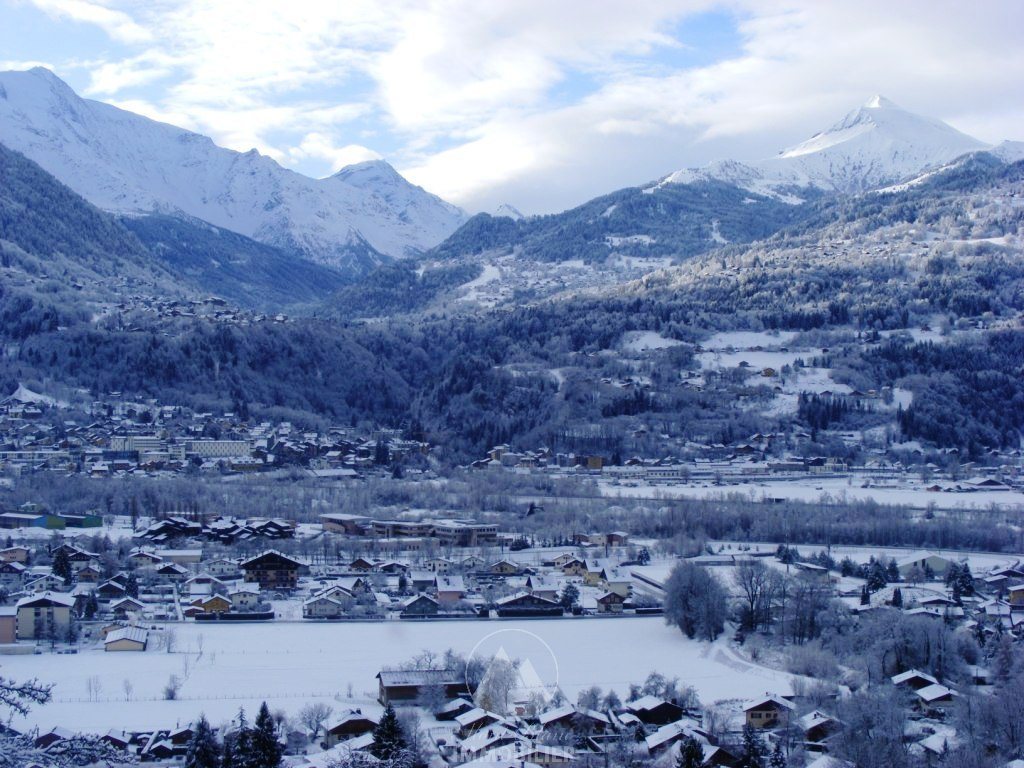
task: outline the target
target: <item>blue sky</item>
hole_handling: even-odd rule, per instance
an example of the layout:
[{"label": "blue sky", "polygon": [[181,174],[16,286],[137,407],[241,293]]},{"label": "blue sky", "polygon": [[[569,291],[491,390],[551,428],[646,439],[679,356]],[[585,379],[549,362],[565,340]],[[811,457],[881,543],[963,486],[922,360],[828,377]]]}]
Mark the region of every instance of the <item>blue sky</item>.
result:
[{"label": "blue sky", "polygon": [[878,92],[913,111],[938,117],[983,140],[1024,139],[1024,48],[1018,40],[1024,25],[1024,3],[988,0],[968,4],[946,0],[862,0],[857,3],[822,0],[558,0],[344,0],[303,0],[289,4],[266,0],[0,0],[0,70],[46,65],[81,94],[208,135],[221,145],[241,151],[253,148],[308,176],[324,177],[353,162],[382,156],[412,181],[472,211],[493,209],[505,201],[529,213],[560,210],[612,190],[718,159],[764,158],[825,128]]}]

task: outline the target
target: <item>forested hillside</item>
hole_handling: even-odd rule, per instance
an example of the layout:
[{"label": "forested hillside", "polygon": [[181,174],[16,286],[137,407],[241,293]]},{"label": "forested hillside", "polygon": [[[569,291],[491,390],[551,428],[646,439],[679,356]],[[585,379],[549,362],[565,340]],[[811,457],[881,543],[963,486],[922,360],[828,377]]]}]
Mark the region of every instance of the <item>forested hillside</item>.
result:
[{"label": "forested hillside", "polygon": [[613,242],[617,251],[648,256],[665,256],[680,260],[712,250],[723,242],[745,243],[764,238],[810,214],[811,207],[786,204],[721,182],[708,181],[685,185],[671,185],[651,190],[628,188],[597,198],[564,213],[518,220],[481,214],[474,217],[435,250],[437,256],[451,258],[497,248],[518,250],[525,258],[543,261],[561,261],[579,259],[588,262],[604,260],[612,251]]},{"label": "forested hillside", "polygon": [[217,295],[240,307],[268,312],[304,311],[349,282],[337,270],[310,262],[297,256],[226,230],[197,221],[189,222],[182,219],[155,214],[121,219],[123,225],[134,234],[167,269],[203,291]]},{"label": "forested hillside", "polygon": [[[367,283],[342,289],[329,301],[350,306],[350,316],[376,316],[401,308],[403,318],[368,322],[304,319],[283,322],[226,311],[207,316],[183,310],[156,311],[143,299],[114,307],[86,300],[87,293],[41,277],[66,231],[67,246],[77,243],[69,230],[58,229],[53,245],[36,245],[32,233],[45,231],[46,211],[81,204],[54,192],[23,217],[7,185],[5,237],[13,271],[6,272],[2,307],[6,355],[0,387],[11,392],[20,383],[119,392],[254,417],[286,413],[296,423],[359,422],[405,428],[409,434],[430,440],[447,459],[464,462],[495,444],[597,453],[615,461],[635,455],[685,454],[690,443],[734,445],[755,433],[811,434],[810,443],[778,442],[776,449],[854,456],[856,449],[829,436],[828,429],[888,430],[878,441],[917,437],[938,447],[955,447],[974,457],[991,448],[1014,446],[1023,427],[1020,314],[1024,311],[1022,166],[993,163],[984,156],[902,190],[845,200],[823,200],[800,209],[803,219],[752,245],[725,245],[702,256],[686,249],[687,225],[669,226],[686,196],[733,194],[721,188],[675,188],[677,197],[628,193],[590,206],[591,217],[573,218],[586,235],[566,243],[596,243],[607,225],[621,234],[612,205],[660,207],[659,199],[679,203],[663,207],[666,252],[689,257],[686,263],[604,291],[517,304],[510,309],[416,315],[440,291],[449,290],[480,275],[473,262],[420,268],[410,261],[382,268]],[[285,262],[209,232],[194,247],[175,244],[183,233],[154,219],[142,225],[147,241],[167,247],[162,265],[123,227],[94,210],[74,208],[84,230],[97,238],[82,238],[82,264],[137,264],[148,275],[184,262],[217,281],[248,269],[284,283]],[[753,365],[708,370],[694,355],[713,332],[778,330],[794,335],[793,345],[814,351],[770,372]],[[789,406],[781,389],[807,365],[826,372],[850,389],[906,391],[906,401],[875,408],[793,396]],[[502,231],[555,232],[561,224],[494,219]],[[763,207],[778,214],[762,226],[778,228],[790,206],[734,200],[738,211]],[[307,295],[327,285],[314,272],[288,274]],[[271,301],[274,291],[252,285],[237,288],[253,300]],[[628,334],[653,335],[660,342],[651,349],[632,348]],[[922,344],[911,335],[927,326],[938,336]],[[200,254],[216,254],[221,265],[204,267]],[[639,220],[635,211],[619,223]]]}]

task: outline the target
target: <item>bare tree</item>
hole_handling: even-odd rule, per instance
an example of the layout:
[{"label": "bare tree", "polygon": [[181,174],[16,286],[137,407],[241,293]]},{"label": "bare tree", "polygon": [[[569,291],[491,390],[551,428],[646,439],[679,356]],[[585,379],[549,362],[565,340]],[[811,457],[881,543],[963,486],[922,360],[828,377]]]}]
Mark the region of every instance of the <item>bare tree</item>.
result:
[{"label": "bare tree", "polygon": [[177,675],[171,674],[164,688],[164,698],[167,700],[176,700],[180,691],[182,680]]},{"label": "bare tree", "polygon": [[99,695],[102,688],[102,681],[98,675],[93,675],[86,679],[86,688],[89,700],[94,701],[98,700]]},{"label": "bare tree", "polygon": [[299,720],[311,733],[311,739],[316,740],[321,728],[333,712],[333,708],[328,704],[321,702],[311,702],[300,709],[298,713]]},{"label": "bare tree", "polygon": [[510,710],[509,696],[515,685],[518,678],[518,674],[512,662],[506,657],[500,657],[496,656],[489,665],[474,695],[475,703],[484,709],[501,714],[507,714]]},{"label": "bare tree", "polygon": [[748,631],[754,631],[760,628],[769,628],[771,621],[771,608],[779,589],[780,573],[766,566],[761,560],[748,560],[741,563],[736,569],[734,576],[735,584],[743,594],[743,604],[741,614],[741,626]]},{"label": "bare tree", "polygon": [[133,692],[133,685],[132,681],[128,678],[124,678],[122,685],[125,695],[125,700],[130,702]]}]

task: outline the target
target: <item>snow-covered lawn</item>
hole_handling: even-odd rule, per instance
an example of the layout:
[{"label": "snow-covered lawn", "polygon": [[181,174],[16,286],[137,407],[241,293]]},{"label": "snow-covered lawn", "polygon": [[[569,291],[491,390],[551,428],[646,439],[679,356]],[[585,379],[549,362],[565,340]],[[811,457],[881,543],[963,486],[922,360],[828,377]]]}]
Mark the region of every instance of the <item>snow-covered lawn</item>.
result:
[{"label": "snow-covered lawn", "polygon": [[[479,641],[500,629],[533,633],[548,645],[557,661],[559,686],[572,701],[581,689],[594,685],[615,689],[624,699],[630,682],[640,682],[654,670],[694,687],[704,702],[751,697],[769,690],[789,694],[791,676],[741,660],[722,639],[713,645],[688,640],[658,617],[637,618],[435,622],[416,624],[398,621],[356,624],[273,623],[232,625],[176,625],[175,652],[113,653],[91,650],[72,655],[1,656],[0,676],[17,680],[36,677],[45,682],[56,682],[54,701],[11,723],[18,728],[36,726],[45,731],[56,725],[101,733],[111,728],[143,729],[188,722],[203,711],[213,723],[225,722],[243,706],[251,715],[262,702],[293,715],[308,701],[325,701],[338,710],[351,704],[374,707],[377,686],[375,676],[383,666],[400,664],[425,649],[441,652],[450,647],[468,656]],[[177,701],[163,700],[163,690],[172,674],[184,678]],[[100,681],[98,700],[88,701],[89,680]],[[124,687],[124,680],[131,681],[130,701]],[[350,683],[354,696],[346,697]]]}]

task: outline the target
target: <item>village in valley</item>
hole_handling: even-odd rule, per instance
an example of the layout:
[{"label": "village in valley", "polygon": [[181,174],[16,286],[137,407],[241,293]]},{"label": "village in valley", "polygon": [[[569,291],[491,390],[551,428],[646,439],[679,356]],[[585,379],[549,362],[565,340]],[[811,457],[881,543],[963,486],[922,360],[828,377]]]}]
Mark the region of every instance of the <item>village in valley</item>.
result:
[{"label": "village in valley", "polygon": [[[843,697],[868,684],[889,688],[907,725],[905,747],[922,761],[937,760],[959,741],[953,710],[962,698],[980,696],[1007,677],[1024,623],[1024,564],[1013,556],[857,547],[806,548],[768,543],[710,542],[700,554],[668,558],[650,541],[623,530],[578,532],[562,545],[541,542],[472,517],[402,514],[398,519],[323,511],[315,521],[235,518],[195,514],[136,519],[115,515],[89,520],[26,507],[0,516],[8,535],[0,556],[0,649],[4,676],[58,680],[53,702],[9,727],[28,730],[44,752],[88,729],[72,713],[86,711],[102,743],[128,759],[179,765],[195,737],[194,720],[201,711],[225,734],[239,727],[237,715],[262,673],[258,655],[209,690],[203,665],[250,648],[277,661],[284,645],[300,644],[312,667],[321,659],[310,647],[333,643],[343,655],[329,680],[319,671],[295,671],[271,693],[285,765],[323,767],[375,759],[382,721],[394,707],[423,764],[517,766],[678,764],[686,753],[700,765],[740,766],[752,748],[795,765],[840,766],[830,747],[844,736]],[[905,622],[907,638],[949,644],[950,659],[905,646],[861,670],[800,668],[784,658],[787,641],[796,648],[821,635],[803,624],[826,621],[837,627],[873,621]],[[504,631],[565,639],[553,653],[564,670],[560,681],[543,681],[508,650],[483,661],[467,658],[466,637]],[[681,598],[672,580],[685,568],[710,575],[722,590],[721,625],[682,634],[673,625]],[[343,647],[375,647],[375,656],[345,660]],[[702,679],[712,658],[727,689]],[[305,704],[303,697],[314,673],[320,686]],[[140,676],[139,660],[166,678]],[[162,720],[138,722],[143,712],[161,713]],[[932,664],[926,669],[909,665],[916,658]],[[402,628],[399,644],[385,633]]]},{"label": "village in valley", "polygon": [[[832,768],[848,764],[860,696],[883,697],[869,706],[900,720],[900,752],[928,766],[965,743],[964,701],[995,702],[1012,678],[1024,625],[1024,563],[1008,541],[999,552],[836,544],[850,504],[874,512],[878,497],[911,527],[1010,521],[1022,498],[1019,452],[1005,452],[981,464],[922,463],[922,457],[864,448],[862,462],[792,452],[802,435],[757,434],[731,445],[688,445],[684,458],[615,458],[599,447],[587,455],[496,446],[453,476],[432,457],[436,447],[401,431],[350,427],[301,432],[287,422],[250,424],[233,412],[217,415],[113,397],[93,404],[88,417],[23,389],[0,405],[5,488],[36,487],[43,478],[82,483],[80,494],[106,488],[105,507],[58,507],[30,500],[0,511],[5,544],[0,550],[0,675],[48,682],[47,703],[9,720],[11,732],[29,736],[38,755],[80,750],[83,737],[110,760],[180,765],[201,738],[236,740],[258,708],[269,719],[286,766],[319,768],[388,762],[381,725],[396,716],[411,766],[750,766],[767,763]],[[823,509],[825,542],[685,538],[687,521],[724,515],[753,536],[748,516],[764,516],[769,531],[814,530]],[[560,674],[538,677],[534,648],[497,647],[474,659],[474,642],[495,635],[539,640]],[[168,504],[137,482],[175,483],[183,477],[203,493]],[[301,513],[256,517],[238,513],[247,495],[264,510],[304,508]],[[423,508],[393,499],[428,498]],[[299,502],[288,488],[312,489]]]}]

